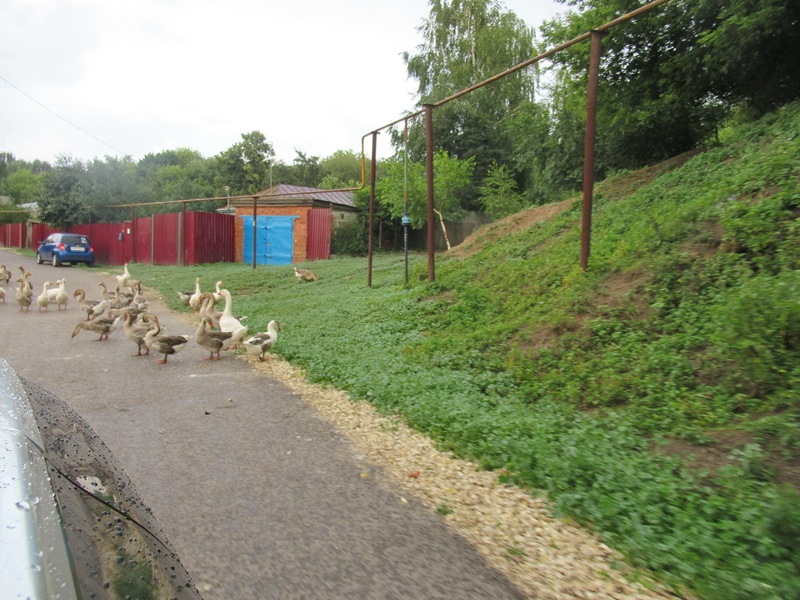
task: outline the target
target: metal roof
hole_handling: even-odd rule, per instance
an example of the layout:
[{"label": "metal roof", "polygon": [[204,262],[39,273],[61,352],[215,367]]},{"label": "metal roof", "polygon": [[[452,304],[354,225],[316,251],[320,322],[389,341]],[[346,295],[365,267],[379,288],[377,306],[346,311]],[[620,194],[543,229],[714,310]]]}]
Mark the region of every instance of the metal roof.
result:
[{"label": "metal roof", "polygon": [[282,184],[277,185],[258,193],[258,195],[263,195],[262,199],[271,199],[288,200],[307,199],[318,200],[344,206],[355,207],[352,192],[340,191],[329,191],[310,187]]}]

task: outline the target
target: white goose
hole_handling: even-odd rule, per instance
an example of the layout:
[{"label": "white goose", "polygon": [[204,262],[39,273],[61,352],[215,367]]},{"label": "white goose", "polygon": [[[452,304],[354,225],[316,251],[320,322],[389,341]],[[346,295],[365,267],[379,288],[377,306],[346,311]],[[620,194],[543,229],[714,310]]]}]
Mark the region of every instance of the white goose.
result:
[{"label": "white goose", "polygon": [[232,333],[228,346],[233,347],[239,344],[244,339],[247,334],[247,327],[241,324],[241,322],[233,316],[232,309],[232,300],[230,292],[226,289],[221,289],[220,293],[225,300],[225,306],[222,314],[219,319],[219,326],[221,331]]},{"label": "white goose", "polygon": [[43,283],[43,290],[41,294],[37,298],[36,302],[40,312],[44,308],[46,312],[50,302],[49,293],[49,288],[52,284],[48,281]]},{"label": "white goose", "polygon": [[243,344],[248,354],[258,355],[260,361],[264,361],[266,354],[276,342],[278,338],[278,334],[281,330],[281,324],[277,321],[273,320],[268,323],[267,331],[259,333],[245,340]]},{"label": "white goose", "polygon": [[48,288],[48,296],[51,303],[56,303],[61,284],[61,278],[55,282],[55,288]]},{"label": "white goose", "polygon": [[122,275],[117,275],[116,278],[120,286],[123,287],[127,286],[131,279],[131,275],[128,269],[128,263],[124,263],[124,271]]},{"label": "white goose", "polygon": [[220,302],[222,301],[223,297],[221,293],[221,287],[223,283],[222,281],[217,281],[216,284],[216,290],[213,294],[215,302],[219,303]]},{"label": "white goose", "polygon": [[199,309],[200,298],[202,294],[200,288],[200,277],[196,278],[195,290],[193,294],[189,298],[189,305],[192,309],[197,310]]},{"label": "white goose", "polygon": [[61,310],[63,306],[64,311],[67,309],[68,295],[66,288],[66,279],[62,279],[58,282],[59,286],[56,291],[55,300],[58,305],[58,309]]}]

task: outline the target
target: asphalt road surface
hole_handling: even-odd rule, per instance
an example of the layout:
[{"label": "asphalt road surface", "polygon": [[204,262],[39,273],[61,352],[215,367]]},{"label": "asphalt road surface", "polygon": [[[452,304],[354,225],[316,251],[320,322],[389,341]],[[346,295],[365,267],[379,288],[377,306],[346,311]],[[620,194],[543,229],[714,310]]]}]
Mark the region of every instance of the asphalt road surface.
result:
[{"label": "asphalt road surface", "polygon": [[[120,269],[38,266],[33,259],[0,248],[0,261],[17,277],[21,265],[31,273],[35,297],[45,281],[66,278],[70,299],[66,312],[53,305],[40,313],[34,304],[26,314],[15,303],[13,278],[6,288],[6,303],[0,303],[0,355],[23,377],[53,393],[80,414],[109,447],[166,534],[205,599],[490,599],[521,598],[521,594],[438,517],[412,498],[405,502],[377,466],[367,464],[346,439],[287,388],[255,372],[247,362],[226,353],[220,361],[205,360],[209,353],[193,342],[162,366],[155,356],[135,357],[136,347],[119,329],[105,342],[86,330],[71,338],[73,327],[85,317],[71,293],[82,287],[89,298],[100,298],[100,281],[113,288]],[[190,315],[168,311],[163,303],[151,300],[151,307],[172,334],[193,334],[195,327]]]}]

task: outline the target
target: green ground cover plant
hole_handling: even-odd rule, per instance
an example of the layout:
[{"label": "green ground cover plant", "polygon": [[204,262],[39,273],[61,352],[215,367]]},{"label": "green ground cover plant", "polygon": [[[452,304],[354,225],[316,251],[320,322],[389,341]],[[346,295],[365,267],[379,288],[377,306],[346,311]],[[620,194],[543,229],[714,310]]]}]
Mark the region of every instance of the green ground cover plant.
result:
[{"label": "green ground cover plant", "polygon": [[313,263],[320,282],[299,284],[290,268],[222,264],[180,268],[135,265],[135,275],[181,309],[176,290],[192,288],[198,275],[209,290],[220,279],[234,296],[234,313],[247,315],[251,331],[263,330],[272,318],[282,322],[283,334],[273,351],[306,370],[309,380],[343,389],[406,421],[447,448],[490,469],[504,468],[509,481],[549,496],[556,511],[597,530],[634,565],[657,574],[667,585],[708,598],[800,598],[800,498],[797,479],[800,437],[800,105],[794,103],[755,123],[727,132],[724,143],[676,162],[639,186],[640,173],[619,173],[597,187],[589,271],[580,272],[580,204],[520,231],[485,236],[470,254],[438,256],[436,283],[426,283],[426,256],[411,256],[412,286],[403,285],[403,257],[389,254],[375,256],[372,288],[367,288],[366,259],[340,258]]}]

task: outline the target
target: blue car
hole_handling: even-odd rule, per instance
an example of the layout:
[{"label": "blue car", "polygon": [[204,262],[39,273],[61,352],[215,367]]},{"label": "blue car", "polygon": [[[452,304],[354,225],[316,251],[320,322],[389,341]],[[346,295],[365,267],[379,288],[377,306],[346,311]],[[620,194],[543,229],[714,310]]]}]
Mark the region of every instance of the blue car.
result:
[{"label": "blue car", "polygon": [[73,264],[82,263],[93,267],[95,258],[93,248],[88,237],[80,234],[66,233],[53,233],[40,243],[36,253],[36,260],[39,265],[49,261],[57,267],[65,263]]}]

